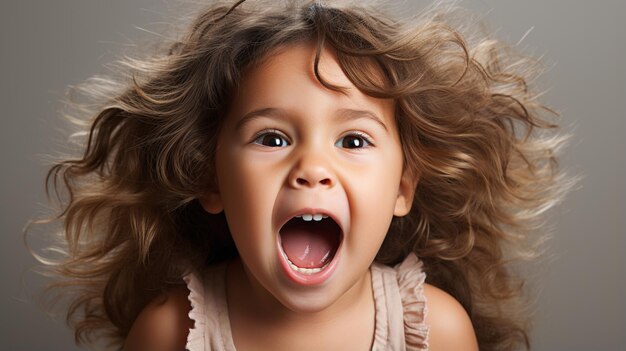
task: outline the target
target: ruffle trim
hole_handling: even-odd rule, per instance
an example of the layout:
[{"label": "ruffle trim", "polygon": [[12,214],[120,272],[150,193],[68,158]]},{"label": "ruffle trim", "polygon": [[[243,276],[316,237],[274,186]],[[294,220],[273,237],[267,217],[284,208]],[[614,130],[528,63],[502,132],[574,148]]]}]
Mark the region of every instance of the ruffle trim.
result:
[{"label": "ruffle trim", "polygon": [[190,292],[188,299],[191,305],[191,309],[188,315],[190,319],[194,321],[194,326],[189,331],[188,338],[187,336],[186,350],[191,351],[204,351],[204,336],[206,320],[205,319],[205,314],[203,313],[204,303],[203,285],[201,281],[194,272],[191,272],[182,277],[185,281]]},{"label": "ruffle trim", "polygon": [[[387,315],[382,313],[383,311],[387,311],[385,294],[384,279],[382,271],[372,269],[372,286],[374,295],[375,307],[375,322],[374,345],[385,345],[387,342],[389,332],[388,327],[389,329]],[[379,269],[384,269],[382,264]],[[390,270],[390,267],[384,266],[386,268]],[[377,350],[376,346],[373,350]]]},{"label": "ruffle trim", "polygon": [[404,261],[394,267],[396,272],[399,290],[403,307],[405,339],[407,350],[428,350],[428,337],[429,329],[425,322],[426,312],[427,314],[426,300],[424,293],[424,286],[426,275],[423,271],[423,263],[419,260],[415,254],[411,253]]}]

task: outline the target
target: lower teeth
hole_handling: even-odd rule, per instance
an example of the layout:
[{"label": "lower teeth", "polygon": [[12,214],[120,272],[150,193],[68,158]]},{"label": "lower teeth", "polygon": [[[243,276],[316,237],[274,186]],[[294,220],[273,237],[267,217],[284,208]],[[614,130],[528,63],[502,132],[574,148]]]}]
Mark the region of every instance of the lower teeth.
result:
[{"label": "lower teeth", "polygon": [[328,262],[321,267],[319,268],[302,268],[297,266],[286,257],[285,257],[291,268],[294,270],[307,275],[311,275],[319,272],[326,268],[330,262]]}]

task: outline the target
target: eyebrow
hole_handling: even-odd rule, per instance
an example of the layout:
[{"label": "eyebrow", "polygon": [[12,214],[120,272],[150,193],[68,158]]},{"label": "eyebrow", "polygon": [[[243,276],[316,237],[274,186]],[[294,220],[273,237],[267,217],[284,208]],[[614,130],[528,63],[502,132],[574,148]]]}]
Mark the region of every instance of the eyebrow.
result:
[{"label": "eyebrow", "polygon": [[[337,119],[346,121],[362,119],[370,120],[380,125],[387,133],[388,131],[387,127],[378,115],[368,110],[360,110],[344,108],[338,110]],[[285,119],[288,114],[284,109],[276,108],[262,108],[247,113],[236,123],[235,128],[237,130],[241,128],[246,124],[255,119],[266,116],[267,117],[272,117],[281,119]]]}]

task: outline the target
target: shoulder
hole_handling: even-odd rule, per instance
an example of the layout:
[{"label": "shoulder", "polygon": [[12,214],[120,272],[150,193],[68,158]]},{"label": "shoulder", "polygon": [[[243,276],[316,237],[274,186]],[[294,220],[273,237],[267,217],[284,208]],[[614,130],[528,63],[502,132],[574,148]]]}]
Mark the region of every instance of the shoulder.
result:
[{"label": "shoulder", "polygon": [[429,328],[429,343],[430,349],[434,351],[457,350],[478,350],[478,345],[472,323],[467,313],[460,303],[450,295],[444,291],[436,287],[429,284],[424,284],[424,293],[426,300],[428,313],[426,315],[425,322]]},{"label": "shoulder", "polygon": [[186,343],[189,329],[193,327],[193,321],[189,318],[188,314],[191,309],[190,303],[188,299],[189,290],[183,286],[179,286],[171,289],[151,301],[140,313],[133,324],[125,341],[124,346],[125,351],[145,350],[156,351],[165,350],[169,351],[174,350],[184,350]]}]

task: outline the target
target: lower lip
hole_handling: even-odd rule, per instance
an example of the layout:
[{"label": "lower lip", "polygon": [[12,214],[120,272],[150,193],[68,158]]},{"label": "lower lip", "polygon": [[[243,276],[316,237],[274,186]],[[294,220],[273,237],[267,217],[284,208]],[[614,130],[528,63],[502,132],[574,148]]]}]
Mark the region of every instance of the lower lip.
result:
[{"label": "lower lip", "polygon": [[337,267],[339,261],[342,243],[340,238],[340,243],[334,256],[331,261],[322,271],[312,274],[306,274],[293,270],[290,266],[282,247],[279,235],[277,242],[279,254],[279,260],[282,268],[288,278],[292,281],[300,285],[309,286],[314,286],[322,284],[328,280],[332,275]]}]

